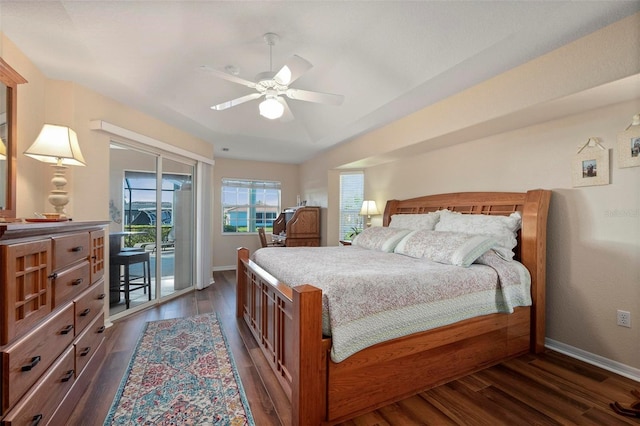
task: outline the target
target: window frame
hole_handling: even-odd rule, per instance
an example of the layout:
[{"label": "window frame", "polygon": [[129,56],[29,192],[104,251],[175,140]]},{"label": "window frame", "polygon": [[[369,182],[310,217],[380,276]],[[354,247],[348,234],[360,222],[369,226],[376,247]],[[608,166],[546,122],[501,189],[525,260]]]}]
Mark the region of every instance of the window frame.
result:
[{"label": "window frame", "polygon": [[[265,230],[272,229],[274,223],[281,211],[282,186],[280,181],[240,178],[221,178],[221,234],[226,235],[241,235],[256,234],[259,227],[265,228]],[[245,211],[244,215],[238,214],[233,220],[228,213],[234,209],[239,212]],[[235,204],[224,198],[230,195],[230,190],[235,191]],[[270,204],[268,200],[276,195],[277,205]],[[252,198],[256,201],[265,201],[262,203],[250,202]],[[244,221],[242,225],[238,225],[238,221]],[[233,231],[229,228],[233,226],[237,227]],[[246,227],[244,231],[237,231]],[[262,190],[262,194],[257,193]],[[248,191],[243,194],[244,190]]]},{"label": "window frame", "polygon": [[[339,240],[341,241],[353,239],[346,236],[351,232],[354,227],[360,233],[364,227],[364,222],[362,216],[359,215],[364,198],[364,172],[361,171],[340,172],[339,185],[339,199],[338,226]],[[343,186],[343,178],[347,176],[353,176],[356,175],[361,178],[360,196],[355,198],[353,208],[347,210],[343,209],[344,205],[343,199],[345,190]],[[348,224],[343,224],[344,212],[348,210],[348,215],[354,216],[353,220]]]}]

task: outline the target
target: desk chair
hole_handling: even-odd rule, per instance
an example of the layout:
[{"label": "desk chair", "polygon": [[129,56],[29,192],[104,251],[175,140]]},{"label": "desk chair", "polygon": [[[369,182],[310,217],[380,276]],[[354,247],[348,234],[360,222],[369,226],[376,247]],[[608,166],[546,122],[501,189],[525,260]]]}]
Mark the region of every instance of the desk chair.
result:
[{"label": "desk chair", "polygon": [[[150,256],[148,252],[122,251],[118,253],[110,256],[110,264],[118,267],[118,271],[120,271],[120,266],[124,266],[124,275],[120,282],[120,292],[124,292],[126,308],[129,309],[130,305],[130,292],[143,288],[146,294],[148,288],[149,301],[151,298],[151,285],[150,262]],[[142,262],[143,272],[142,276],[131,276],[130,271],[130,266]],[[139,279],[143,279],[142,283],[134,283],[130,282]]]},{"label": "desk chair", "polygon": [[265,228],[258,228],[258,232],[262,248],[263,247],[284,247],[284,244],[283,244],[279,242],[268,242],[266,236],[264,229]]}]

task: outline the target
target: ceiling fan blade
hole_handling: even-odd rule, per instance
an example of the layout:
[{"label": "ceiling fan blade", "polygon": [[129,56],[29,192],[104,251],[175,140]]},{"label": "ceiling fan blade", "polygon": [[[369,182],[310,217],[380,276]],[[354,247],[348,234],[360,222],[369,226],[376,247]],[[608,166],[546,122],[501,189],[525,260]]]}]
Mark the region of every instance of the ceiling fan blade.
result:
[{"label": "ceiling fan blade", "polygon": [[286,91],[286,96],[291,99],[333,105],[341,105],[344,100],[344,96],[335,94],[323,93],[291,88]]},{"label": "ceiling fan blade", "polygon": [[255,88],[257,83],[252,82],[230,74],[217,70],[205,65],[203,65],[198,68],[205,72],[212,74],[217,77],[224,79],[228,81],[243,85],[251,88]]},{"label": "ceiling fan blade", "polygon": [[246,95],[242,97],[238,98],[219,104],[212,106],[211,105],[211,109],[221,111],[219,110],[224,110],[234,106],[240,105],[241,104],[252,100],[257,99],[263,95],[260,93],[254,93],[252,94]]},{"label": "ceiling fan blade", "polygon": [[282,67],[274,77],[274,80],[279,84],[287,86],[296,80],[314,66],[303,58],[297,55],[295,55],[288,60],[286,64]]},{"label": "ceiling fan blade", "polygon": [[295,118],[286,101],[283,97],[278,96],[277,99],[284,107],[284,111],[282,116],[280,119],[281,122],[289,122],[294,120]]}]

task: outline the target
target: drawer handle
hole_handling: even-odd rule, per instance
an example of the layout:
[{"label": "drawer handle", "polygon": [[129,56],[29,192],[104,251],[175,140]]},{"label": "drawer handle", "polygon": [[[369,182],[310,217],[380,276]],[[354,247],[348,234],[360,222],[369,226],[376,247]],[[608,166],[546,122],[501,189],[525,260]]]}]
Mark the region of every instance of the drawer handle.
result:
[{"label": "drawer handle", "polygon": [[99,300],[101,300],[105,298],[107,296],[103,293],[102,293],[96,298]]},{"label": "drawer handle", "polygon": [[80,356],[85,356],[89,354],[91,350],[91,347],[88,347],[84,349],[80,352]]},{"label": "drawer handle", "polygon": [[40,356],[36,356],[32,358],[30,363],[22,366],[21,370],[24,372],[32,370],[41,360],[41,358]]},{"label": "drawer handle", "polygon": [[67,382],[72,378],[74,374],[74,370],[70,370],[62,377],[61,382]]},{"label": "drawer handle", "polygon": [[43,418],[43,415],[41,414],[36,414],[32,419],[31,426],[36,426],[40,423]]},{"label": "drawer handle", "polygon": [[90,308],[88,308],[84,310],[78,315],[85,317],[83,316],[87,316],[90,312]]},{"label": "drawer handle", "polygon": [[79,278],[75,280],[72,283],[73,287],[74,286],[82,284],[83,280],[83,278]]},{"label": "drawer handle", "polygon": [[83,251],[83,246],[76,246],[78,247],[74,247],[70,250],[73,252],[79,252]]},{"label": "drawer handle", "polygon": [[61,330],[60,334],[65,335],[72,331],[74,327],[72,326],[74,325],[67,325]]},{"label": "drawer handle", "polygon": [[53,273],[49,275],[48,278],[53,279],[57,279],[58,275],[57,273]]},{"label": "drawer handle", "polygon": [[101,326],[97,331],[98,334],[103,333],[105,330],[105,326]]}]

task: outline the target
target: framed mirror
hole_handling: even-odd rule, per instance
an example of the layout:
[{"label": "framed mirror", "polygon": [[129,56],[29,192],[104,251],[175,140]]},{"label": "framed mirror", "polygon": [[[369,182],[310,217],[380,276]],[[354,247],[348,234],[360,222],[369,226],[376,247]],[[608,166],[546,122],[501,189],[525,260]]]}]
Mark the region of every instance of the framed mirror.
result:
[{"label": "framed mirror", "polygon": [[0,178],[0,218],[15,218],[16,214],[16,164],[17,124],[16,120],[17,100],[17,85],[28,82],[1,58],[0,59]]}]

